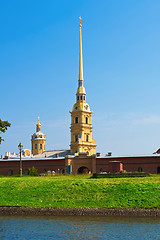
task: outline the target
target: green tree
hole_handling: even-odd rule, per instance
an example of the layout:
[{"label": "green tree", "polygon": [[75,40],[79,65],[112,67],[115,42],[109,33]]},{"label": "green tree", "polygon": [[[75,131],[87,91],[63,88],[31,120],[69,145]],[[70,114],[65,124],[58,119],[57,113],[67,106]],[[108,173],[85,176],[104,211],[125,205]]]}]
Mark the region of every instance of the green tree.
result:
[{"label": "green tree", "polygon": [[[8,127],[12,126],[11,125],[8,121],[2,121],[0,118],[0,133],[5,133]],[[4,142],[4,140],[1,136],[0,139],[0,145],[3,140]]]}]

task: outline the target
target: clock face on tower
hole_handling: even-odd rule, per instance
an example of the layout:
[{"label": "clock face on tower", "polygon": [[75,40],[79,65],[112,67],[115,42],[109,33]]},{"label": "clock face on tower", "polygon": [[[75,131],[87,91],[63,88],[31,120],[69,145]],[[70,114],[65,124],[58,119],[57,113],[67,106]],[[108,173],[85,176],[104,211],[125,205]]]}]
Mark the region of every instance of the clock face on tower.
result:
[{"label": "clock face on tower", "polygon": [[86,103],[86,105],[84,105],[84,110],[89,111],[89,107]]}]

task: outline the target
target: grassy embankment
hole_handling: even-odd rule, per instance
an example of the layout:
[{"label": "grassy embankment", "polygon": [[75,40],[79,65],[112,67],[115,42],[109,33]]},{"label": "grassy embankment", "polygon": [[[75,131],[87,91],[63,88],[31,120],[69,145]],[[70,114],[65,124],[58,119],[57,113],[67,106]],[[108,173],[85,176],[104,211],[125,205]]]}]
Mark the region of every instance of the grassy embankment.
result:
[{"label": "grassy embankment", "polygon": [[116,178],[94,179],[89,176],[64,176],[42,177],[4,177],[0,178],[0,206],[42,207],[79,207],[102,208],[160,208],[160,175],[154,175],[154,176],[142,178],[134,177],[136,178]]}]

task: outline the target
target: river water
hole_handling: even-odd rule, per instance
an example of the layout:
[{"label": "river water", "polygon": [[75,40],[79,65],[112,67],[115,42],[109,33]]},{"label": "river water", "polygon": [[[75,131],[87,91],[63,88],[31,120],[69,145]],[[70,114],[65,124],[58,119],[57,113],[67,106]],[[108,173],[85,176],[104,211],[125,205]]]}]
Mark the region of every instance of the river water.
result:
[{"label": "river water", "polygon": [[55,240],[61,239],[65,240],[72,239],[91,239],[95,240],[100,239],[111,239],[126,240],[132,239],[155,240],[160,239],[160,218],[136,217],[107,217],[103,216],[97,217],[89,217],[83,216],[75,217],[73,216],[65,217],[15,217],[0,216],[0,239],[9,240],[32,240],[57,239]]}]

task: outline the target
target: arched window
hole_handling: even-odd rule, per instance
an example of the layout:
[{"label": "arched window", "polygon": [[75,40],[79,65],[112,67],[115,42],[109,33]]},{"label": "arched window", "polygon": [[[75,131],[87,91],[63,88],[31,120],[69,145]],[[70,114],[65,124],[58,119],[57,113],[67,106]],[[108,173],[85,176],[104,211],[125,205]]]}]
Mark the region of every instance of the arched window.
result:
[{"label": "arched window", "polygon": [[8,175],[11,176],[13,175],[13,170],[9,170]]},{"label": "arched window", "polygon": [[42,149],[42,144],[40,144],[40,149]]},{"label": "arched window", "polygon": [[77,96],[77,101],[79,101],[79,96]]},{"label": "arched window", "polygon": [[142,172],[142,168],[140,167],[138,167],[138,172]]},{"label": "arched window", "polygon": [[78,123],[78,117],[75,117],[75,123]]},{"label": "arched window", "polygon": [[81,95],[81,99],[82,101],[82,97]]},{"label": "arched window", "polygon": [[78,135],[75,135],[75,142],[78,142]]},{"label": "arched window", "polygon": [[87,143],[89,138],[87,134],[86,136],[86,141]]},{"label": "arched window", "polygon": [[37,149],[37,144],[35,144],[35,149]]},{"label": "arched window", "polygon": [[29,170],[27,170],[29,169],[25,170],[25,175],[29,175]]},{"label": "arched window", "polygon": [[64,169],[60,169],[60,173],[63,174],[65,173],[65,170]]},{"label": "arched window", "polygon": [[88,124],[88,117],[86,117],[85,120],[86,124]]},{"label": "arched window", "polygon": [[85,95],[84,97],[84,102],[85,100]]}]

